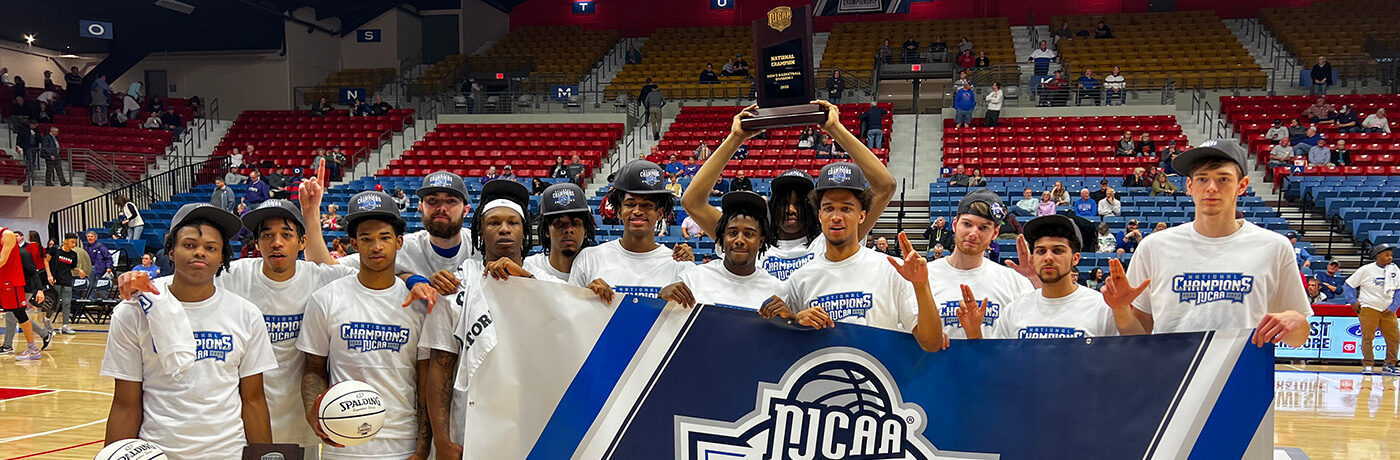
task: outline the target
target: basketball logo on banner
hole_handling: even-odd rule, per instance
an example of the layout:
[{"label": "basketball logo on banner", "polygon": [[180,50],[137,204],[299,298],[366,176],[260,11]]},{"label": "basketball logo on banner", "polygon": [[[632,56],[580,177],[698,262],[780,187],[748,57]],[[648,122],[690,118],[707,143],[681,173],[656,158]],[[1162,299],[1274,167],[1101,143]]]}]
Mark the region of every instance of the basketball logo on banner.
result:
[{"label": "basketball logo on banner", "polygon": [[768,23],[771,28],[780,32],[791,26],[792,14],[791,8],[787,6],[781,6],[768,11]]}]

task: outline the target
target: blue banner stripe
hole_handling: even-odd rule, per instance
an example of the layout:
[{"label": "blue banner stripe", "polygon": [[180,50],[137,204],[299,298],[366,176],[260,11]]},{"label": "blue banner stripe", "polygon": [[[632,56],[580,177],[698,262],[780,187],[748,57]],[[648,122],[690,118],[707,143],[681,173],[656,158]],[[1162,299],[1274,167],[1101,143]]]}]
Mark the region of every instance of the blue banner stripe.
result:
[{"label": "blue banner stripe", "polygon": [[625,297],[615,313],[611,317],[581,368],[570,384],[526,459],[554,459],[571,457],[616,386],[620,378],[665,306],[665,301],[629,296]]},{"label": "blue banner stripe", "polygon": [[1246,343],[1191,451],[1189,459],[1242,458],[1270,405],[1274,396],[1272,391],[1259,391],[1264,388],[1271,388],[1274,381],[1274,346],[1269,346],[1262,348]]}]

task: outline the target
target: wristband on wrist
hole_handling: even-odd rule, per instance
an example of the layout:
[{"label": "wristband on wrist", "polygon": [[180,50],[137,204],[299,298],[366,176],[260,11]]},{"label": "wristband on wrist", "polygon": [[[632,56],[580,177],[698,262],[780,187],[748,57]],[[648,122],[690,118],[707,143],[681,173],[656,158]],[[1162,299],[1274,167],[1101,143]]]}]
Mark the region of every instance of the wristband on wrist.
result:
[{"label": "wristband on wrist", "polygon": [[418,284],[430,284],[429,279],[421,275],[414,275],[409,277],[406,281],[407,285],[412,288]]}]

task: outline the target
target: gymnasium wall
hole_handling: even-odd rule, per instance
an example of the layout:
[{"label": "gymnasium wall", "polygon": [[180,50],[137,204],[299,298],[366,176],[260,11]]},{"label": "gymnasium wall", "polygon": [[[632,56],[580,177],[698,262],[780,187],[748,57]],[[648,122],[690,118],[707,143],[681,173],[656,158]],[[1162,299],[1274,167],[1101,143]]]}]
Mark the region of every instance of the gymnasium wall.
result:
[{"label": "gymnasium wall", "polygon": [[[64,85],[64,69],[74,65],[79,66],[80,70],[85,69],[89,60],[57,58],[63,64],[62,68],[52,60],[44,56],[54,56],[62,54],[56,51],[40,48],[32,48],[28,50],[34,54],[18,51],[25,48],[24,44],[0,41],[0,67],[8,68],[10,76],[22,76],[28,87],[34,88],[43,87],[43,71],[48,70],[53,72],[53,81],[60,86]],[[43,56],[34,56],[38,54]],[[12,101],[3,101],[9,103]]]},{"label": "gymnasium wall", "polygon": [[401,60],[420,53],[422,46],[421,18],[397,8],[393,8],[355,30],[379,29],[382,35],[379,42],[359,42],[354,31],[340,39],[340,52],[343,68],[398,68]]},{"label": "gymnasium wall", "polygon": [[110,85],[117,90],[124,90],[133,81],[144,80],[146,70],[165,70],[170,84],[177,89],[168,93],[168,97],[187,98],[196,94],[207,101],[219,99],[221,119],[231,120],[244,110],[286,109],[291,107],[291,91],[288,85],[288,70],[287,59],[274,50],[260,53],[169,53],[151,54]]},{"label": "gymnasium wall", "polygon": [[498,40],[508,32],[515,16],[503,12],[479,0],[462,0],[462,8],[460,12],[461,23],[460,28],[461,42],[460,51],[464,54],[470,54],[488,42]]}]

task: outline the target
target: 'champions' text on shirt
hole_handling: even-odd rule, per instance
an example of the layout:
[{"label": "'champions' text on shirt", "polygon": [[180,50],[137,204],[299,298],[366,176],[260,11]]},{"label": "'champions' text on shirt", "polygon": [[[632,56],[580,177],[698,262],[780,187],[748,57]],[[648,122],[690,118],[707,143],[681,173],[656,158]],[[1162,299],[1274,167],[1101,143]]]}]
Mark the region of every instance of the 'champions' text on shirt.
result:
[{"label": "'champions' text on shirt", "polygon": [[1238,273],[1187,273],[1173,278],[1172,283],[1172,290],[1179,294],[1179,302],[1190,302],[1195,305],[1201,305],[1222,300],[1238,303],[1243,303],[1245,296],[1252,292],[1254,277]]},{"label": "'champions' text on shirt", "polygon": [[380,350],[388,350],[399,352],[403,346],[408,343],[411,332],[408,328],[395,325],[389,325],[361,322],[351,322],[340,325],[341,337],[347,344],[347,349],[365,352]]}]

